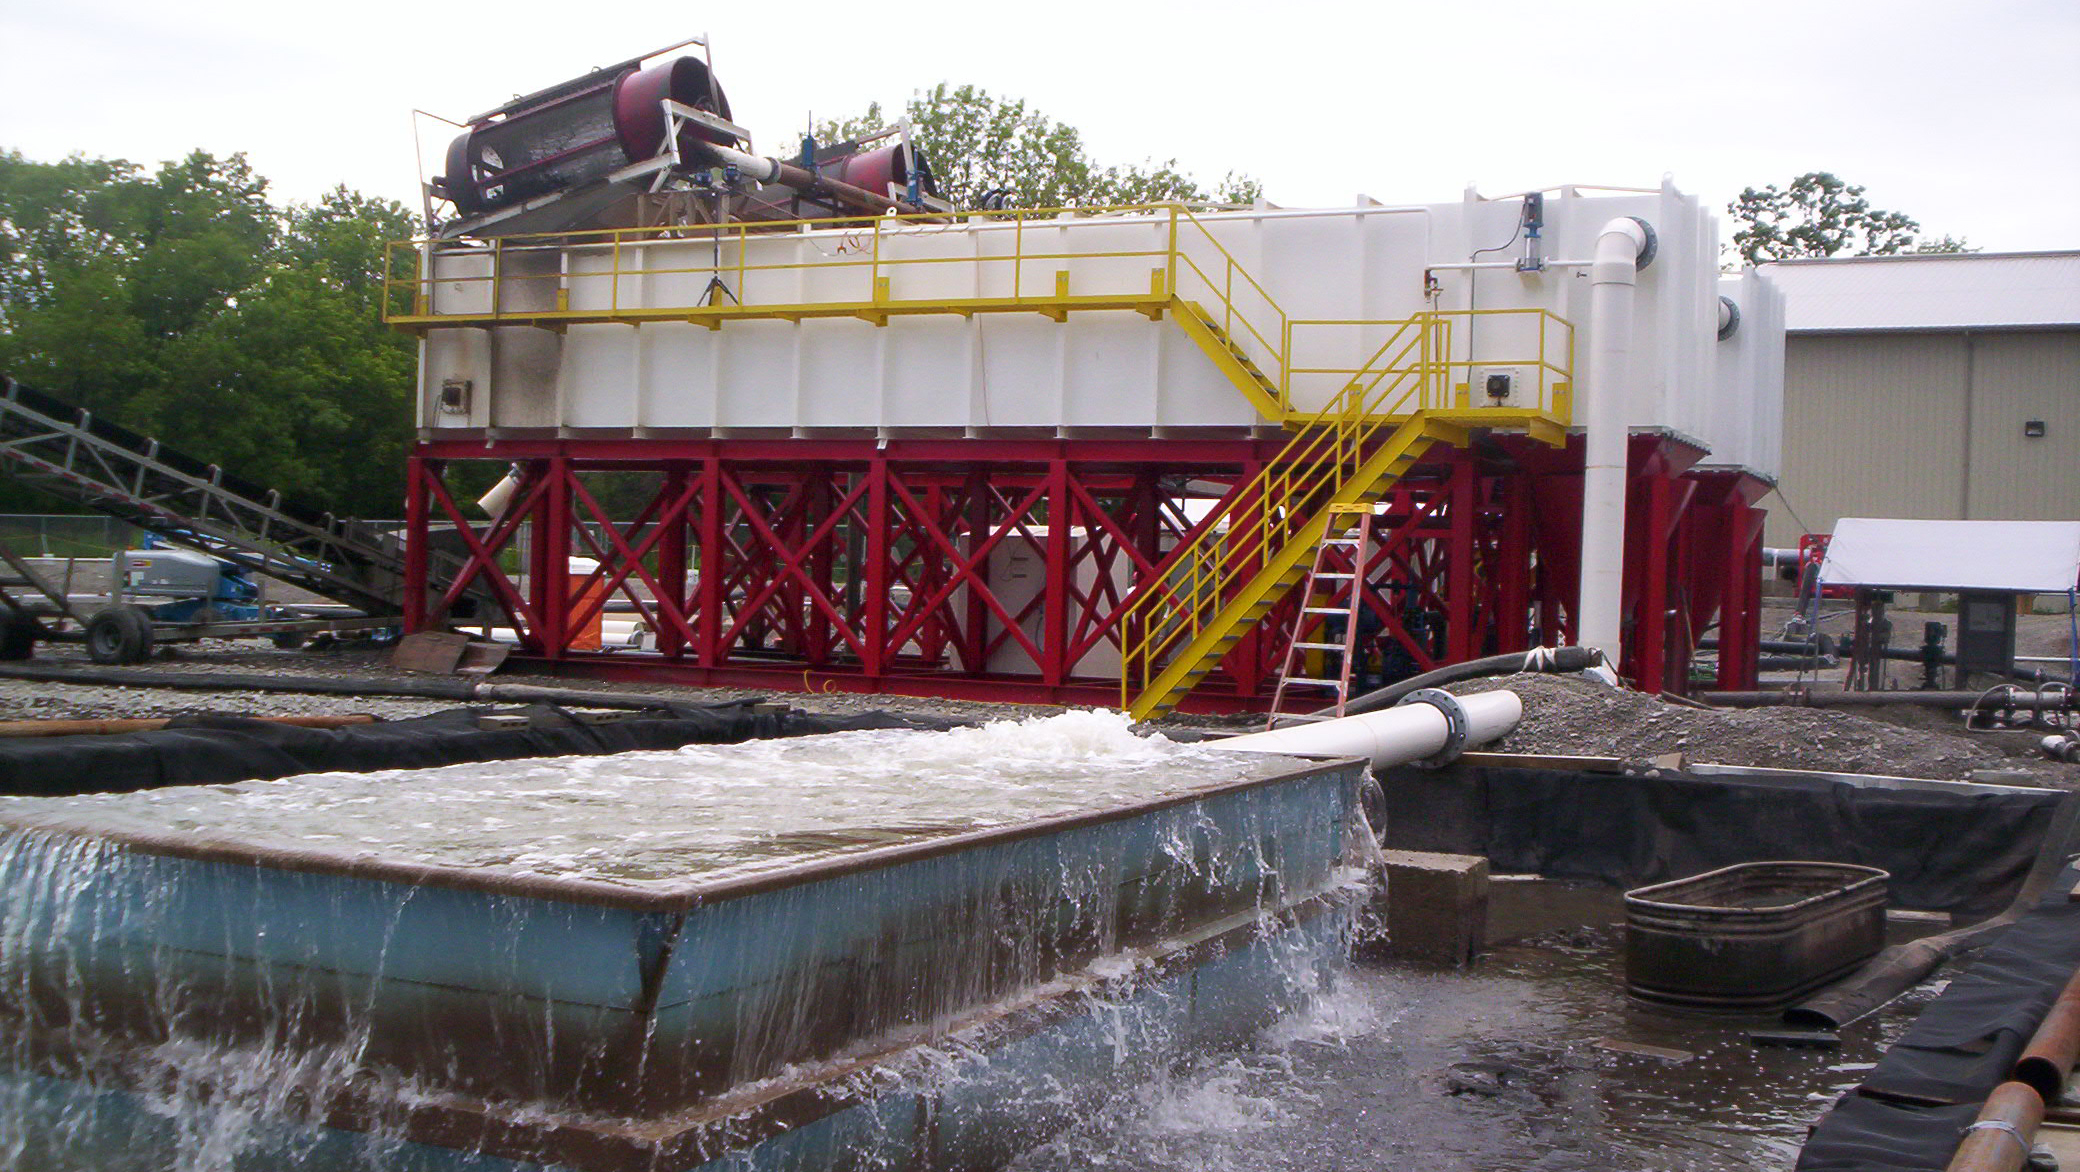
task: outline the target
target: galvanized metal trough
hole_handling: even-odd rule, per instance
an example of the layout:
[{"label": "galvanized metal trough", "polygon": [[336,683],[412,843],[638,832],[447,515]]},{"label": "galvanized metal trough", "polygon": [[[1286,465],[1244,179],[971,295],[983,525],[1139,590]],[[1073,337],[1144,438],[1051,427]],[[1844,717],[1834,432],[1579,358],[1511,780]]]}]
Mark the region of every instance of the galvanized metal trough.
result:
[{"label": "galvanized metal trough", "polygon": [[1043,1133],[1075,1100],[1191,1047],[1256,1028],[1341,958],[1352,901],[1344,858],[1363,766],[1265,757],[1246,779],[1104,808],[832,855],[716,880],[647,885],[458,868],[336,850],[290,850],[197,831],[141,833],[17,806],[1,820],[0,882],[8,912],[0,956],[0,1114],[79,1167],[173,1126],[142,1103],[172,1086],[209,1099],[212,1068],[273,1064],[266,1101],[303,1127],[304,1167],[350,1166],[358,1135],[383,1136],[394,1167],[631,1169],[988,1167]]},{"label": "galvanized metal trough", "polygon": [[1626,977],[1629,993],[1643,1002],[1691,1010],[1756,1011],[1780,1008],[1843,976],[1874,955],[1883,944],[1888,873],[1876,868],[1821,862],[1768,862],[1741,864],[1627,892]]}]

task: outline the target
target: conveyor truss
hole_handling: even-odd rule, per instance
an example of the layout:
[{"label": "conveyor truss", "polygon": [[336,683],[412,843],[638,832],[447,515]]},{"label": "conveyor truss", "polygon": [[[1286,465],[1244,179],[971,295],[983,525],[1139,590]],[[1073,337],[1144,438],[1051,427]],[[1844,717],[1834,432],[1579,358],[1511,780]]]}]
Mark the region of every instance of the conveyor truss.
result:
[{"label": "conveyor truss", "polygon": [[[306,509],[285,501],[279,492],[253,484],[8,378],[0,402],[0,472],[66,501],[94,509],[171,542],[355,607],[374,617],[397,615],[403,610],[404,554],[398,543],[361,522]],[[64,596],[18,558],[4,554],[9,570],[6,607],[17,613],[23,610],[13,591],[24,588],[47,599],[56,614],[77,620]]]},{"label": "conveyor truss", "polygon": [[[1139,720],[1167,713],[1301,581],[1317,546],[1351,507],[1376,503],[1434,444],[1466,445],[1474,428],[1517,431],[1554,446],[1564,445],[1571,416],[1573,328],[1544,309],[1430,310],[1404,319],[1296,318],[1225,248],[1206,218],[1180,203],[1131,207],[967,213],[971,222],[1011,232],[1010,246],[971,257],[911,256],[888,244],[901,233],[946,231],[949,217],[884,215],[871,220],[778,222],[591,230],[466,242],[401,241],[390,248],[385,275],[386,322],[406,331],[527,327],[560,332],[577,325],[686,322],[717,330],[734,321],[854,318],[880,326],[905,316],[1037,313],[1062,322],[1075,313],[1130,311],[1174,323],[1264,418],[1292,433],[1284,450],[1201,522],[1127,601],[1122,620],[1122,703]],[[685,267],[660,267],[645,245],[713,239],[712,265],[693,272],[728,291],[695,304],[657,304],[637,297],[652,275],[687,275]],[[1152,248],[1074,249],[1062,220],[1095,216],[1144,216],[1162,225]],[[988,297],[896,297],[897,278],[914,265],[972,264]],[[768,234],[841,228],[849,234],[841,254],[812,261],[755,262],[753,240]],[[1483,355],[1478,364],[1455,348],[1455,328],[1507,318],[1530,352]],[[799,297],[801,268],[817,268],[820,288],[832,288],[832,270],[850,271],[852,293],[807,301],[766,298],[767,289]],[[1504,399],[1470,393],[1476,368],[1511,367],[1528,376]],[[475,276],[434,276],[429,261],[435,250],[470,250],[479,260]],[[1147,266],[1107,264],[1105,273],[1146,272],[1130,281],[1097,278],[1098,289],[1077,285],[1076,262],[1138,260]],[[582,267],[541,263],[545,250],[585,257]],[[1322,357],[1350,352],[1355,338],[1362,362]]]}]

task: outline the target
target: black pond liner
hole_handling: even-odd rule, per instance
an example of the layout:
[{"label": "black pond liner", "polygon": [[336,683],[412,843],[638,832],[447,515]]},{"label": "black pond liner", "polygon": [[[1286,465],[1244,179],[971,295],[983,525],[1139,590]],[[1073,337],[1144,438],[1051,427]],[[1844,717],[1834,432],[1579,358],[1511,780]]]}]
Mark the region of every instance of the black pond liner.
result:
[{"label": "black pond liner", "polygon": [[[460,708],[422,717],[327,729],[313,729],[230,715],[177,716],[165,729],[122,734],[0,739],[0,794],[48,796],[273,779],[313,772],[361,772],[432,767],[543,756],[593,755],[876,728],[947,728],[955,722],[904,717],[878,712],[837,717],[768,709],[746,701],[710,706],[673,706],[603,723],[583,722],[555,705]],[[527,717],[526,727],[479,729],[478,717],[494,711]]]},{"label": "black pond liner", "polygon": [[1992,915],[2009,906],[2034,862],[2052,812],[2065,792],[1948,783],[1862,784],[1830,775],[1770,771],[1699,774],[1666,772],[1660,777],[1542,768],[1496,767],[1462,764],[1446,770],[1394,769],[1385,777],[1387,848],[1483,855],[1497,872],[1533,873],[1552,878],[1593,880],[1625,889],[1687,877],[1741,863],[1789,860],[1844,863],[1886,870],[1894,906],[1951,912],[1967,919]]},{"label": "black pond liner", "polygon": [[[1388,847],[1485,855],[1495,870],[1594,880],[1624,888],[1660,882],[1745,862],[1791,859],[1848,863],[1888,870],[1893,903],[1979,919],[2006,910],[2027,878],[2065,791],[1937,783],[1895,783],[1769,770],[1629,776],[1605,772],[1462,765],[1445,771],[1394,770],[1385,779]],[[2002,1081],[2080,962],[2080,904],[2069,899],[2080,871],[2066,866],[2035,905],[2008,927],[1918,1017],[1861,1084],[1820,1119],[1795,1168],[1800,1172],[1942,1172],[1987,1095]]]},{"label": "black pond liner", "polygon": [[2064,986],[2080,966],[2080,905],[2069,898],[2080,872],[2068,866],[2036,905],[2006,930],[1916,1018],[1903,1037],[1887,1051],[1860,1087],[1846,1094],[1816,1126],[1795,1168],[1802,1172],[1938,1172],[1945,1168],[1987,1096],[2003,1081]]}]

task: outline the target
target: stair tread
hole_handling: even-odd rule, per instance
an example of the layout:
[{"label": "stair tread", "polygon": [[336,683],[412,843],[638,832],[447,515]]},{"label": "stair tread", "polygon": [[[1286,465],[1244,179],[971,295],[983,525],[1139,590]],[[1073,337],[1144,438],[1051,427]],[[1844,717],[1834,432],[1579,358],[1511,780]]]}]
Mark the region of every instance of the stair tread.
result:
[{"label": "stair tread", "polygon": [[[1265,564],[1248,575],[1235,568],[1217,576],[1209,597],[1187,603],[1194,614],[1191,637],[1162,645],[1198,649],[1189,662],[1172,662],[1172,686],[1148,689],[1148,697],[1135,705],[1144,720],[1170,710],[1176,701],[1216,667],[1222,657],[1256,627],[1304,576],[1330,583],[1363,580],[1364,573],[1318,570],[1319,560],[1307,562],[1300,533],[1276,533],[1282,523],[1266,533]],[[1405,473],[1428,447],[1452,434],[1415,419],[1362,421],[1328,419],[1317,421],[1335,432],[1329,460],[1303,461],[1276,475],[1270,491],[1287,500],[1303,499],[1312,489],[1328,489],[1328,505],[1372,505],[1384,498],[1385,488]],[[1272,386],[1240,341],[1202,307],[1192,303],[1193,315],[1227,347],[1237,366],[1250,371],[1260,386]],[[1336,525],[1329,521],[1311,546],[1363,549],[1371,538],[1358,524]],[[1302,615],[1351,617],[1350,606],[1301,606]],[[1295,640],[1290,649],[1345,653],[1347,645]],[[1296,677],[1280,682],[1348,690],[1350,682]],[[1341,461],[1347,456],[1355,462],[1353,474],[1345,475]],[[1307,465],[1336,464],[1334,471]],[[1384,401],[1367,397],[1368,408]],[[1312,430],[1303,419],[1299,432]],[[1273,527],[1268,514],[1261,524]]]}]

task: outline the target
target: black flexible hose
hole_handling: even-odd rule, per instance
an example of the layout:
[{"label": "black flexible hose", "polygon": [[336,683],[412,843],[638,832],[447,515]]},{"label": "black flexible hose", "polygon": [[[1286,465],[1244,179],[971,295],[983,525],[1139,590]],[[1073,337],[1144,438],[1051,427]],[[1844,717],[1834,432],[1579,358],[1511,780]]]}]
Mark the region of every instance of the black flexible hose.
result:
[{"label": "black flexible hose", "polygon": [[[1353,715],[1391,708],[1409,693],[1425,688],[1434,688],[1471,679],[1529,671],[1568,673],[1585,670],[1603,662],[1602,652],[1592,648],[1566,646],[1518,653],[1508,653],[1454,664],[1396,682],[1378,690],[1352,698],[1344,706],[1345,715]],[[1314,715],[1333,715],[1333,709],[1324,709]]]}]

